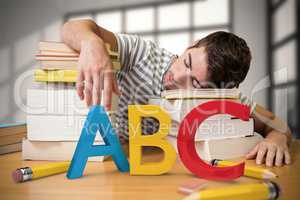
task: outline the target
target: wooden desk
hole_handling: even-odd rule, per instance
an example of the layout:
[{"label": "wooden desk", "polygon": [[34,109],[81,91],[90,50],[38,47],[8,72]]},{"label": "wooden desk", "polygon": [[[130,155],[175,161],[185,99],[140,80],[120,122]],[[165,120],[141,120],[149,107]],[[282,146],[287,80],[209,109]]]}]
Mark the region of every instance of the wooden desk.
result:
[{"label": "wooden desk", "polygon": [[[21,199],[25,200],[30,199],[47,199],[51,200],[56,199],[70,199],[74,200],[79,199],[102,199],[106,200],[111,199],[181,199],[185,196],[177,192],[178,186],[184,182],[195,178],[191,173],[190,174],[179,161],[168,174],[157,176],[130,176],[129,173],[122,173],[118,172],[113,162],[109,160],[102,163],[89,162],[85,170],[85,176],[79,179],[72,180],[68,180],[64,174],[57,175],[28,182],[19,184],[15,184],[11,178],[11,172],[17,168],[26,166],[30,166],[42,164],[47,162],[33,161],[21,161],[21,153],[14,153],[0,156],[0,199],[6,200],[13,199]],[[283,191],[280,199],[284,199],[291,200],[300,198],[300,141],[298,140],[291,148],[293,159],[293,165],[271,169],[280,176],[275,181],[279,184]],[[229,182],[220,182],[208,181],[208,187],[215,187],[219,185],[223,185],[251,182],[257,182],[258,180],[242,177],[237,180]],[[157,153],[148,153],[145,157],[146,161],[157,159],[161,156]],[[253,165],[255,161],[251,160],[246,163]]]}]

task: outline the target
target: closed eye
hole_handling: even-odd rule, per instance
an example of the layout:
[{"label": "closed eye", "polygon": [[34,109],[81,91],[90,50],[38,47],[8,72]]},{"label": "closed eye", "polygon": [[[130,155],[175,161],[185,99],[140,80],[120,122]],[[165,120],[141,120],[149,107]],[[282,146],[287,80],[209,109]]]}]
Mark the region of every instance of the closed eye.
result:
[{"label": "closed eye", "polygon": [[191,70],[191,66],[187,63],[186,59],[184,59],[184,63],[186,67],[187,68]]},{"label": "closed eye", "polygon": [[200,83],[195,77],[191,77],[192,85],[195,89],[199,89],[203,88]]},{"label": "closed eye", "polygon": [[184,63],[187,68],[191,70],[192,70],[192,64],[191,53],[188,53],[188,55],[189,63],[187,63],[186,59],[184,59]]},{"label": "closed eye", "polygon": [[[201,86],[201,83],[193,76],[191,76],[191,80],[192,86],[196,89],[200,89],[205,87]],[[189,59],[189,63],[187,63],[186,59],[184,59],[184,63],[187,68],[191,71],[192,71],[192,64],[191,53],[188,54]]]}]

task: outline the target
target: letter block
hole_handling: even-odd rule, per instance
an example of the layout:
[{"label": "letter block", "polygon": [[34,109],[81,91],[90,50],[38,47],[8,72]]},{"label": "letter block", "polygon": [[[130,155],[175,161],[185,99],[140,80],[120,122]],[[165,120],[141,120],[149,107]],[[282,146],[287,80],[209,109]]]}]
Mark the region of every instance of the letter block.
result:
[{"label": "letter block", "polygon": [[180,125],[179,131],[177,139],[177,146],[178,150],[181,160],[187,169],[193,173],[197,176],[201,178],[219,180],[231,180],[239,177],[244,174],[244,168],[245,162],[241,163],[235,166],[225,167],[216,167],[205,163],[198,155],[196,151],[194,142],[196,130],[204,120],[211,116],[218,114],[229,114],[239,118],[243,120],[249,120],[249,116],[250,110],[248,106],[241,104],[229,101],[210,101],[200,105],[187,114],[185,118]]},{"label": "letter block", "polygon": [[[129,138],[130,172],[131,175],[157,175],[162,174],[168,172],[176,161],[176,153],[173,147],[164,139],[167,135],[171,124],[171,120],[167,113],[158,106],[156,105],[128,105],[129,127]],[[160,162],[156,162],[141,164],[142,154],[142,146],[153,146],[161,148],[164,152],[164,159]],[[155,133],[151,135],[142,135],[141,124],[142,117],[155,117],[159,121],[160,125],[159,130]]]},{"label": "letter block", "polygon": [[[94,156],[98,156],[111,155],[118,169],[122,172],[129,172],[129,164],[117,136],[103,107],[101,106],[92,106],[89,112],[83,128],[75,151],[67,174],[67,178],[72,179],[78,178],[82,176],[88,157]],[[95,137],[98,131],[99,131],[106,145],[93,145]]]}]

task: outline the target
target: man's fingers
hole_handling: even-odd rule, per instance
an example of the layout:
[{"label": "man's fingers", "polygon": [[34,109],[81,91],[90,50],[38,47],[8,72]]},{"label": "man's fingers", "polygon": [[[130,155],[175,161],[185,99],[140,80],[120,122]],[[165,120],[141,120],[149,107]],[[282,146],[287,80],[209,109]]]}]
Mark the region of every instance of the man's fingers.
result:
[{"label": "man's fingers", "polygon": [[284,157],[284,153],[281,149],[277,148],[276,156],[275,161],[275,165],[278,166],[282,166],[283,159]]},{"label": "man's fingers", "polygon": [[84,91],[83,93],[84,85],[84,74],[82,70],[80,70],[78,75],[77,78],[76,87],[77,93],[81,100],[85,99],[84,98]]},{"label": "man's fingers", "polygon": [[276,148],[274,147],[269,147],[268,150],[266,158],[266,164],[268,167],[272,167],[274,162],[274,159],[276,155]]},{"label": "man's fingers", "polygon": [[113,76],[112,72],[110,71],[105,71],[104,74],[104,83],[103,94],[104,102],[103,100],[104,106],[107,109],[105,110],[109,110],[111,109],[112,93]]},{"label": "man's fingers", "polygon": [[259,148],[259,144],[258,144],[246,155],[246,159],[254,159],[257,154]]},{"label": "man's fingers", "polygon": [[93,76],[93,88],[92,95],[93,105],[99,105],[101,101],[101,90],[102,90],[100,78],[100,72],[98,73],[94,73]]},{"label": "man's fingers", "polygon": [[290,154],[288,150],[285,150],[284,153],[285,164],[291,164],[291,158]]},{"label": "man's fingers", "polygon": [[92,95],[93,81],[91,75],[88,73],[87,73],[83,76],[85,76],[84,93],[85,93],[84,96],[85,94],[85,99],[87,106],[90,106],[91,105]]},{"label": "man's fingers", "polygon": [[267,151],[267,147],[265,146],[260,146],[257,154],[256,160],[256,164],[260,165],[260,163],[261,165],[263,161],[266,153]]}]

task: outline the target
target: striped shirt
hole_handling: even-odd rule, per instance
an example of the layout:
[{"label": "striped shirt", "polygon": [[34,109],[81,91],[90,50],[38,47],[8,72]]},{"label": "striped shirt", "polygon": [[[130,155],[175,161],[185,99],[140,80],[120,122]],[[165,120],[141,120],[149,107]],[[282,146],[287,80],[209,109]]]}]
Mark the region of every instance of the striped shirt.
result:
[{"label": "striped shirt", "polygon": [[[172,62],[176,55],[169,52],[165,49],[150,41],[145,41],[140,37],[135,35],[119,34],[114,34],[117,40],[118,52],[120,56],[121,70],[116,75],[117,81],[121,94],[118,103],[118,109],[116,115],[116,127],[118,135],[124,139],[128,139],[128,105],[137,104],[147,104],[150,97],[159,96],[164,89],[163,84],[163,77],[165,73],[169,68],[171,66]],[[153,124],[153,119],[149,118],[142,121],[143,133],[148,134],[154,131],[147,131],[147,127],[151,129],[151,124]],[[255,103],[250,100],[245,96],[241,96],[241,102],[251,107],[251,111],[253,111],[255,107]]]}]

